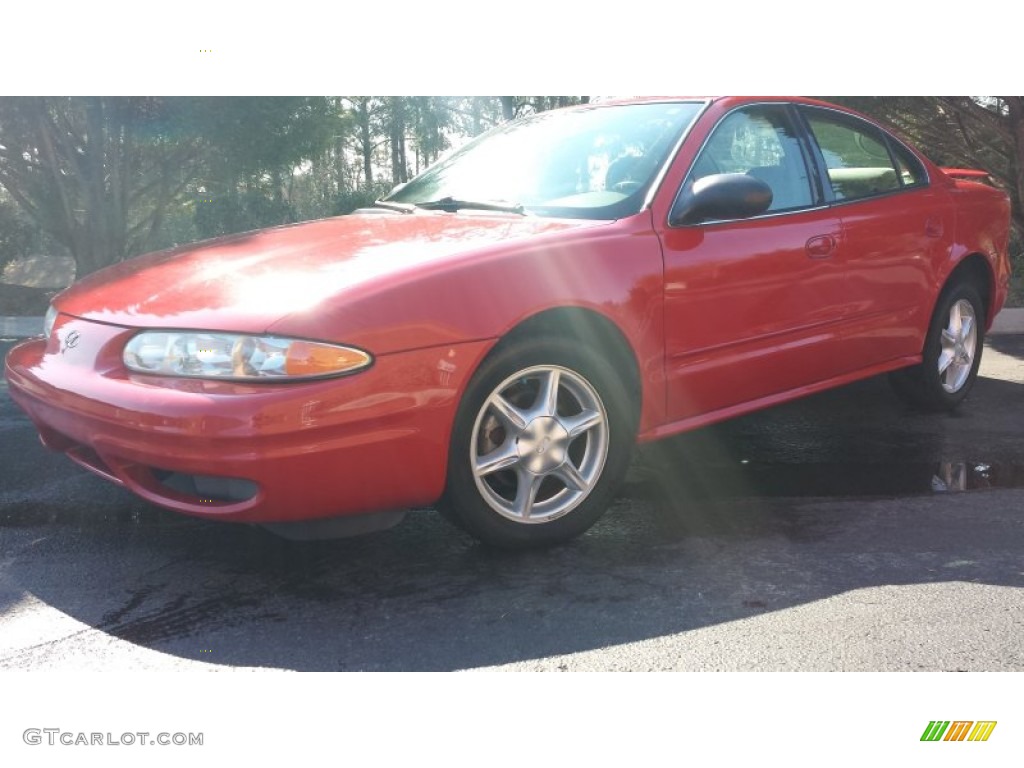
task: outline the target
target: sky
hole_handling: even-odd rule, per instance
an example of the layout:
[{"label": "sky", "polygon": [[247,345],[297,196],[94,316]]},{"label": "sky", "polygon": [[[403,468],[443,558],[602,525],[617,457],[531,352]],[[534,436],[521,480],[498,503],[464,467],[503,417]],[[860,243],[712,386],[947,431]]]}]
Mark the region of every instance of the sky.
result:
[{"label": "sky", "polygon": [[22,2],[4,10],[7,33],[0,44],[0,95],[196,95],[359,94],[432,95],[519,93],[560,94],[798,93],[820,95],[911,95],[1020,92],[1023,81],[1015,42],[1003,38],[1014,25],[997,21],[1008,13],[991,0],[973,0],[970,15],[876,0],[845,4],[792,0],[782,3],[735,0],[725,3],[591,4],[529,0],[508,4],[448,0],[440,4],[409,0],[361,4],[290,0],[287,6],[230,4],[196,0],[142,6],[120,0],[51,0],[45,7]]}]

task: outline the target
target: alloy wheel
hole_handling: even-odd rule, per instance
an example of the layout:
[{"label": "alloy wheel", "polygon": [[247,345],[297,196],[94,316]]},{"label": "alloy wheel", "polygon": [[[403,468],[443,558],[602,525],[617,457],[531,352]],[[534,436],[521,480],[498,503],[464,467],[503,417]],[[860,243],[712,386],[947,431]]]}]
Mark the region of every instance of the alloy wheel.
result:
[{"label": "alloy wheel", "polygon": [[604,404],[594,387],[578,373],[559,366],[545,365],[524,369],[501,382],[484,401],[474,423],[470,456],[473,478],[482,497],[491,508],[505,518],[523,524],[545,523],[567,515],[587,497],[601,476],[609,451],[609,420]]},{"label": "alloy wheel", "polygon": [[941,334],[939,355],[937,364],[940,381],[944,390],[951,394],[960,390],[967,381],[973,368],[977,345],[977,331],[975,311],[971,303],[965,299],[959,299],[950,308],[947,323]]}]

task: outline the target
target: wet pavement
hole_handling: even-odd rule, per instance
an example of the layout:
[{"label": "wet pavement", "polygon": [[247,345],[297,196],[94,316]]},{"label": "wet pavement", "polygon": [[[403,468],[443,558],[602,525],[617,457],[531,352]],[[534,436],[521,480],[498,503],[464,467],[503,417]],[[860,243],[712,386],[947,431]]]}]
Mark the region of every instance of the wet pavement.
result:
[{"label": "wet pavement", "polygon": [[0,391],[0,668],[170,669],[209,666],[314,670],[597,669],[716,669],[1024,670],[1024,336],[991,338],[980,378],[968,402],[953,416],[910,412],[878,378],[640,449],[622,493],[605,518],[577,542],[546,552],[511,555],[487,551],[430,511],[414,512],[397,528],[356,539],[310,543],[287,542],[259,529],[194,520],[158,510],[41,448],[29,423]]}]

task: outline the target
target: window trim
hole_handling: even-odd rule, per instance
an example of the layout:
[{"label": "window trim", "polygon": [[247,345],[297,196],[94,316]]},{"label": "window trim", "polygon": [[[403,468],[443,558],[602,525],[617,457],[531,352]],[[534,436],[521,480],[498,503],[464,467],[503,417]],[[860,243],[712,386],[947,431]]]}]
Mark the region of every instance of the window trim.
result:
[{"label": "window trim", "polygon": [[665,102],[670,103],[701,103],[701,107],[679,138],[674,149],[670,151],[660,170],[654,177],[639,211],[650,210],[670,170],[675,164],[679,154],[693,129],[714,102],[711,98],[691,100],[683,99],[659,99],[653,100],[657,103]]}]

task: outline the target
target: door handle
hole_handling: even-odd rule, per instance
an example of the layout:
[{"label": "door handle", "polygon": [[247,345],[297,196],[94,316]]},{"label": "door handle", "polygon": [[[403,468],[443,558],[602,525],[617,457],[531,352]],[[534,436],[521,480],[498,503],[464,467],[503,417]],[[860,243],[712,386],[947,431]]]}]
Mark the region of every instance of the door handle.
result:
[{"label": "door handle", "polygon": [[830,235],[819,235],[809,239],[806,244],[806,251],[808,256],[815,259],[826,258],[830,256],[834,253],[836,246],[836,241],[834,237]]}]

